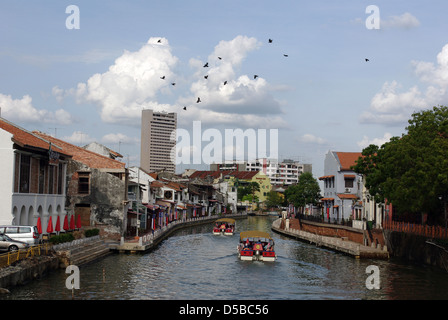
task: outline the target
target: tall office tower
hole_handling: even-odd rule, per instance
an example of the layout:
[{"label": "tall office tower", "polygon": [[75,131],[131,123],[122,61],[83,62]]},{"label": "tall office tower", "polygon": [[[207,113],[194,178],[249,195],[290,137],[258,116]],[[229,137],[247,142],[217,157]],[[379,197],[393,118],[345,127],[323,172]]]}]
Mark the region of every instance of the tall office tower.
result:
[{"label": "tall office tower", "polygon": [[140,164],[141,168],[148,172],[164,171],[175,173],[175,162],[171,160],[171,153],[175,151],[176,139],[176,135],[174,135],[174,141],[170,139],[173,131],[177,129],[177,113],[152,112],[154,111],[147,109],[142,111],[141,130],[141,141]]}]

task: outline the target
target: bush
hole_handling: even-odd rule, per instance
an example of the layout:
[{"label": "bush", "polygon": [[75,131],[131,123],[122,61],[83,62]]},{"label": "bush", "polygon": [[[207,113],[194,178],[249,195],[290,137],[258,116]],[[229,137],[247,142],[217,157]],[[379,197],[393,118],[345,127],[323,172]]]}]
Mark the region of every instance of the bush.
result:
[{"label": "bush", "polygon": [[100,230],[98,229],[87,229],[89,230],[85,230],[85,235],[86,237],[90,237],[94,236],[99,235]]},{"label": "bush", "polygon": [[67,234],[62,234],[53,236],[49,239],[50,243],[55,244],[63,243],[73,241],[74,239],[74,238],[73,234],[69,233],[65,233]]}]

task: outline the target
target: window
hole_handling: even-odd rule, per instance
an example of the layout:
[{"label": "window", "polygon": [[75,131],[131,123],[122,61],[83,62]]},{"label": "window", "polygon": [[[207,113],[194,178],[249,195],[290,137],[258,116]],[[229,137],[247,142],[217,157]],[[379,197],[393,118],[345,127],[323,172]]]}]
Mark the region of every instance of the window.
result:
[{"label": "window", "polygon": [[353,188],[353,183],[354,179],[348,178],[346,178],[345,181],[345,188]]},{"label": "window", "polygon": [[48,166],[49,175],[48,188],[48,194],[53,194],[54,190],[54,168],[56,168],[52,165]]},{"label": "window", "polygon": [[63,167],[62,163],[59,163],[58,166],[58,176],[57,181],[58,179],[57,189],[58,187],[57,193],[59,194],[63,194],[63,189],[62,191],[63,183]]},{"label": "window", "polygon": [[39,170],[38,185],[38,193],[40,194],[44,194],[45,192],[45,168],[46,164],[45,160],[41,159],[40,162]]},{"label": "window", "polygon": [[31,157],[28,155],[21,154],[20,163],[20,179],[19,192],[22,193],[29,193],[30,183],[30,177]]},{"label": "window", "polygon": [[79,172],[78,175],[78,194],[89,194],[90,190],[89,186],[90,184],[90,173],[86,172]]}]

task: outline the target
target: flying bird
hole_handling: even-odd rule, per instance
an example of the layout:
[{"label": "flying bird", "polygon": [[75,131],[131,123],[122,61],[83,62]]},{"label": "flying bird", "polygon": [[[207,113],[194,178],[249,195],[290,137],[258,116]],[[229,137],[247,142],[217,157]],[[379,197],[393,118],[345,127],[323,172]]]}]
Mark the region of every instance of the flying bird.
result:
[{"label": "flying bird", "polygon": [[172,82],[174,83],[171,83],[174,87],[176,83]]},{"label": "flying bird", "polygon": [[283,57],[288,57],[288,55],[286,54],[282,54],[285,56]]},{"label": "flying bird", "polygon": [[224,85],[228,84],[227,83],[227,81],[224,81]]},{"label": "flying bird", "polygon": [[208,77],[208,75],[205,75],[204,78],[207,79]]},{"label": "flying bird", "polygon": [[161,39],[160,39],[156,42],[161,43]]},{"label": "flying bird", "polygon": [[203,67],[208,67],[208,63],[209,62],[205,63]]},{"label": "flying bird", "polygon": [[274,41],[271,39],[269,39],[268,42],[271,43]]},{"label": "flying bird", "polygon": [[254,75],[254,79],[258,78],[258,75]]},{"label": "flying bird", "polygon": [[163,81],[165,78],[165,76],[160,77]]},{"label": "flying bird", "polygon": [[183,110],[187,110],[187,107],[185,106],[184,105]]},{"label": "flying bird", "polygon": [[197,103],[201,102],[201,100],[199,96],[196,102]]},{"label": "flying bird", "polygon": [[368,62],[370,60],[366,58],[365,57],[365,61]]},{"label": "flying bird", "polygon": [[222,58],[218,56],[218,59],[221,60]]}]

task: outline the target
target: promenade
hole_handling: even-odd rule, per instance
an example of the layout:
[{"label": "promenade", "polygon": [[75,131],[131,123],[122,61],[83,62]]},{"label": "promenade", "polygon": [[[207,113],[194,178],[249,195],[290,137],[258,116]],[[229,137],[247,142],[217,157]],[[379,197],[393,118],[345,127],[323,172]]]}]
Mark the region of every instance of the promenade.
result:
[{"label": "promenade", "polygon": [[324,247],[349,255],[357,259],[389,259],[389,254],[386,247],[380,248],[362,245],[362,244],[339,237],[333,237],[316,234],[300,230],[297,219],[290,219],[290,224],[284,227],[282,225],[282,220],[281,218],[274,221],[272,225],[272,230],[283,235]]},{"label": "promenade", "polygon": [[[132,253],[143,252],[151,250],[157,246],[162,241],[175,231],[184,227],[209,223],[224,217],[224,216],[213,215],[207,216],[173,221],[159,229],[136,238],[128,239],[122,238],[119,244],[111,246],[111,249],[123,253],[127,252]],[[232,214],[224,215],[227,217],[236,219],[240,218],[244,218],[247,216],[246,212],[241,214]]]}]

